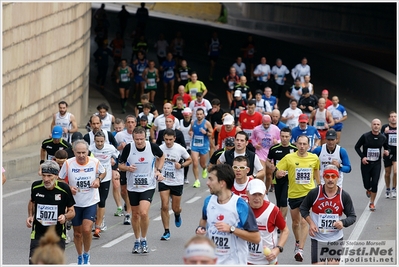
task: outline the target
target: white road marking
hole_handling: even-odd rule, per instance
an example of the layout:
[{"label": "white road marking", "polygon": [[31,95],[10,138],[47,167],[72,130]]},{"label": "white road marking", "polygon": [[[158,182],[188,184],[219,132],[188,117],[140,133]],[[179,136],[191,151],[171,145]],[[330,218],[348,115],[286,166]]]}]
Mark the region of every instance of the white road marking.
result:
[{"label": "white road marking", "polygon": [[190,204],[196,201],[202,197],[198,196],[195,196],[197,197],[194,197],[191,199],[185,202],[186,203]]},{"label": "white road marking", "polygon": [[120,242],[132,236],[134,234],[132,233],[128,233],[121,236],[122,237],[117,238],[110,242],[102,246],[103,248],[107,248],[111,247]]},{"label": "white road marking", "polygon": [[[161,216],[159,216],[154,219],[152,220],[155,221],[160,221],[161,220]],[[173,210],[169,210],[169,214],[170,216],[173,212]]]},{"label": "white road marking", "polygon": [[5,194],[4,193],[2,197],[4,198],[12,196],[26,191],[28,191],[32,188],[28,187],[30,188],[21,189],[10,193]]}]

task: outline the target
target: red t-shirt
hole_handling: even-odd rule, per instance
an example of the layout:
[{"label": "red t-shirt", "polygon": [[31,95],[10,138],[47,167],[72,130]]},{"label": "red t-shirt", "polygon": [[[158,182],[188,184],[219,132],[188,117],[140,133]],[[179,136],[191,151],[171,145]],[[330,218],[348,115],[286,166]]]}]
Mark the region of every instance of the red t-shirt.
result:
[{"label": "red t-shirt", "polygon": [[[190,102],[191,102],[192,99],[190,95],[186,93],[185,92],[182,98],[183,98],[183,103],[184,103],[186,107],[188,107]],[[180,96],[182,95],[179,94],[175,94],[172,101],[172,105],[175,106],[176,104],[176,99]]]},{"label": "red t-shirt", "polygon": [[241,112],[239,117],[239,121],[241,125],[241,129],[248,134],[249,139],[250,138],[252,134],[253,129],[257,126],[261,124],[262,124],[262,116],[259,112],[255,112],[253,115],[249,115],[246,110]]},{"label": "red t-shirt", "polygon": [[227,132],[225,128],[225,125],[222,125],[221,129],[219,133],[218,140],[218,147],[219,149],[223,148],[222,145],[225,139],[229,137],[235,137],[237,127],[235,125],[234,128],[229,132]]},{"label": "red t-shirt", "polygon": [[327,98],[325,107],[326,109],[333,104],[331,100]]}]

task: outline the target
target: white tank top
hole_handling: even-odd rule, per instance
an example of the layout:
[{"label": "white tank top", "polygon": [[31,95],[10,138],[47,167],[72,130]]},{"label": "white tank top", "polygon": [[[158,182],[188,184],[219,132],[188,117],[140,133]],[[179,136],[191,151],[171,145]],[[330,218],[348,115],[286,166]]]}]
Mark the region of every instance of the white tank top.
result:
[{"label": "white tank top", "polygon": [[[67,112],[66,113],[64,116],[61,116],[59,112],[57,112],[55,118],[55,125],[59,125],[60,126],[63,128],[67,128],[69,131],[71,128],[71,118],[70,120],[71,113]],[[70,142],[71,134],[67,133],[63,133],[62,136],[63,139],[69,142]]]},{"label": "white tank top", "polygon": [[327,124],[326,116],[326,112],[327,110],[325,108],[323,112],[320,112],[318,108],[316,111],[314,122],[315,123],[313,123],[316,129],[321,130],[327,129],[325,128],[325,124]]},{"label": "white tank top", "polygon": [[89,150],[93,153],[94,157],[98,159],[105,169],[107,173],[105,177],[101,182],[106,182],[111,180],[112,174],[111,157],[117,158],[119,155],[119,151],[113,146],[108,144],[104,144],[104,146],[102,149],[98,149],[95,145],[94,143],[90,145]]},{"label": "white tank top", "polygon": [[[92,131],[90,131],[89,134],[89,138],[90,142],[89,145],[96,143],[94,141],[94,135]],[[102,129],[103,132],[105,136],[105,143],[110,144],[112,145],[109,140],[108,136],[108,132],[106,130]]]},{"label": "white tank top", "polygon": [[99,160],[93,157],[88,157],[88,163],[84,165],[81,165],[77,162],[75,157],[74,157],[67,160],[63,165],[60,171],[59,176],[62,180],[68,177],[68,181],[69,185],[73,186],[78,188],[77,193],[73,196],[76,203],[75,206],[80,207],[88,207],[93,205],[99,202],[100,200],[98,188],[94,188],[90,185],[98,178],[96,178],[98,173],[104,173],[105,171],[104,167],[100,164]]},{"label": "white tank top", "polygon": [[[110,113],[109,115],[108,111],[106,115],[101,121],[102,121],[102,126],[101,128],[107,131],[113,131],[111,130],[112,124],[112,117]],[[98,116],[98,113],[97,114]]]},{"label": "white tank top", "polygon": [[[327,149],[326,144],[322,144],[321,151],[319,156],[320,164],[320,176],[321,184],[325,185],[324,184],[325,182],[323,178],[323,173],[324,169],[327,165],[331,164],[333,160],[337,160],[340,165],[342,162],[340,155],[340,146],[338,145],[337,144],[335,150],[333,154],[328,153]],[[342,188],[343,182],[343,174],[340,170],[339,175],[340,173],[337,185]]]},{"label": "white tank top", "polygon": [[260,244],[248,243],[249,254],[248,252],[248,262],[255,265],[270,265],[263,253],[263,247],[265,246],[271,249],[275,247],[278,242],[278,238],[277,227],[274,228],[272,232],[269,232],[268,225],[269,218],[275,206],[273,203],[270,203],[264,212],[258,217],[256,219],[260,234],[261,234],[261,240]]},{"label": "white tank top", "polygon": [[191,127],[191,123],[187,126],[189,127],[184,127],[184,119],[180,120],[180,129],[183,134],[186,146],[187,149],[191,149],[191,136],[189,135],[189,131]]},{"label": "white tank top", "polygon": [[129,166],[135,165],[138,169],[134,172],[126,171],[127,183],[127,190],[134,192],[143,192],[152,189],[156,189],[156,180],[154,176],[155,162],[156,158],[152,153],[151,144],[146,140],[146,146],[143,152],[139,152],[136,147],[134,142],[130,144],[130,151],[129,155],[127,159],[126,165]]}]

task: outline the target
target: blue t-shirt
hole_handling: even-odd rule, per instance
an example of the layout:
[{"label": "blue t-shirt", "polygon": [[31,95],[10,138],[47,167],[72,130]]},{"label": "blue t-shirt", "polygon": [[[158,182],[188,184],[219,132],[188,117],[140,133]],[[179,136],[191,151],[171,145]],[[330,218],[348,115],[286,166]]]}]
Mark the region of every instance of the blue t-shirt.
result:
[{"label": "blue t-shirt", "polygon": [[292,131],[292,137],[290,141],[292,143],[296,143],[297,140],[299,136],[304,135],[305,135],[309,138],[310,142],[309,150],[307,151],[311,151],[311,149],[314,145],[315,141],[315,139],[321,139],[321,137],[317,130],[314,126],[307,125],[307,127],[303,130],[298,126],[293,128]]},{"label": "blue t-shirt", "polygon": [[268,101],[272,109],[274,109],[274,106],[277,102],[277,100],[275,96],[270,96],[270,98],[268,98],[264,95],[262,95],[262,98],[267,101]]}]

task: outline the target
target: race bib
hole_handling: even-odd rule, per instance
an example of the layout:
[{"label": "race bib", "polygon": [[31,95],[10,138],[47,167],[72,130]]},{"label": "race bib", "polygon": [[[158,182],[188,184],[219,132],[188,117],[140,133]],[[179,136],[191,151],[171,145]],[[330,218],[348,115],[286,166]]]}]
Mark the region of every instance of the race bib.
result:
[{"label": "race bib", "polygon": [[263,138],[261,141],[261,146],[264,148],[271,147],[272,143],[272,142],[271,138]]},{"label": "race bib", "polygon": [[247,132],[248,138],[250,138],[253,132],[253,129],[243,129],[243,130],[246,134]]},{"label": "race bib", "polygon": [[388,137],[388,145],[393,146],[397,146],[396,141],[396,134],[389,134]]},{"label": "race bib", "polygon": [[367,160],[372,161],[377,161],[379,159],[380,155],[380,149],[376,148],[368,148],[367,151]]},{"label": "race bib", "polygon": [[79,177],[79,179],[76,183],[77,191],[81,193],[88,193],[90,191],[91,183],[91,177]]},{"label": "race bib", "polygon": [[262,239],[261,242],[258,244],[253,243],[251,242],[247,242],[248,246],[248,250],[250,255],[253,256],[257,256],[255,257],[262,256],[263,258],[263,254],[262,250],[263,248],[262,243]]},{"label": "race bib", "polygon": [[315,124],[316,128],[320,129],[324,129],[325,123],[324,121],[316,121],[316,126]]},{"label": "race bib", "polygon": [[165,57],[166,53],[165,50],[160,50],[158,51],[159,53],[160,58],[161,57]]},{"label": "race bib", "polygon": [[188,78],[188,72],[182,72],[181,71],[180,76],[182,80],[187,80]]},{"label": "race bib", "polygon": [[319,233],[324,234],[340,231],[332,225],[337,221],[339,220],[339,215],[337,214],[327,214],[321,213],[323,214],[319,214],[318,225]]},{"label": "race bib", "polygon": [[175,179],[175,172],[176,170],[174,162],[169,161],[165,161],[164,164],[164,175],[165,179],[171,180],[169,179]]},{"label": "race bib", "polygon": [[216,254],[221,255],[231,254],[230,245],[230,234],[228,235],[225,233],[217,231],[216,232],[216,233],[211,235],[210,237],[216,246]]},{"label": "race bib", "polygon": [[229,87],[232,91],[234,88],[234,82],[233,81],[229,81],[228,84]]},{"label": "race bib", "polygon": [[194,136],[193,141],[193,146],[198,147],[202,147],[204,144],[204,136]]},{"label": "race bib", "polygon": [[198,90],[197,88],[192,88],[191,87],[190,92],[191,97],[196,98],[196,94]]},{"label": "race bib", "polygon": [[150,175],[146,174],[133,174],[134,185],[137,187],[146,186],[148,185],[148,176]]},{"label": "race bib", "polygon": [[172,69],[168,69],[166,72],[166,77],[169,78],[173,78],[174,75],[174,71]]},{"label": "race bib", "polygon": [[149,78],[148,81],[148,86],[155,86],[156,85],[155,78]]},{"label": "race bib", "polygon": [[124,73],[122,74],[121,75],[121,81],[124,82],[128,82],[129,81],[129,77],[128,74]]},{"label": "race bib", "polygon": [[295,182],[298,184],[308,184],[310,183],[312,170],[311,168],[296,168],[295,171]]},{"label": "race bib", "polygon": [[57,224],[58,212],[58,206],[56,205],[50,205],[38,204],[37,207],[36,215],[36,219],[44,226],[55,225]]}]

